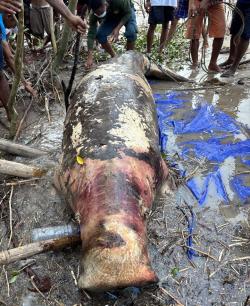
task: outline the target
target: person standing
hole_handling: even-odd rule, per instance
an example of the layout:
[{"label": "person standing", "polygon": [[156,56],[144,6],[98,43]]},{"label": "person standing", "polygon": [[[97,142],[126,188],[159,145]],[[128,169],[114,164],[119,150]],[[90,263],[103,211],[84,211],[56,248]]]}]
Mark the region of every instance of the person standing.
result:
[{"label": "person standing", "polygon": [[210,62],[208,68],[209,72],[217,73],[221,72],[221,70],[217,63],[217,61],[223,42],[226,29],[225,14],[224,9],[224,5],[222,0],[189,0],[189,13],[190,19],[187,25],[187,33],[186,37],[191,39],[190,47],[192,62],[192,67],[194,68],[198,67],[198,61],[199,41],[203,26],[204,20],[206,13],[208,14],[208,19],[209,29],[208,27],[209,36],[214,38],[212,48],[212,52]]},{"label": "person standing", "polygon": [[[230,68],[221,75],[223,77],[229,77],[234,75],[239,65],[241,60],[245,54],[247,50],[249,45],[250,33],[250,0],[238,0],[236,6],[241,12],[243,16],[244,20],[244,24],[238,12],[234,10],[230,31],[231,36],[230,45],[230,50],[229,57],[224,63],[220,64],[220,67],[225,68],[229,67]],[[239,38],[238,35],[242,27],[245,26]]]},{"label": "person standing", "polygon": [[149,25],[149,26],[147,34],[147,53],[151,53],[153,43],[154,35],[155,30],[157,25],[160,24],[162,25],[161,35],[160,40],[159,53],[163,53],[162,52],[165,46],[168,34],[168,30],[169,22],[174,20],[174,15],[175,9],[177,6],[177,0],[146,0],[145,7],[146,11],[149,15],[148,21]]}]

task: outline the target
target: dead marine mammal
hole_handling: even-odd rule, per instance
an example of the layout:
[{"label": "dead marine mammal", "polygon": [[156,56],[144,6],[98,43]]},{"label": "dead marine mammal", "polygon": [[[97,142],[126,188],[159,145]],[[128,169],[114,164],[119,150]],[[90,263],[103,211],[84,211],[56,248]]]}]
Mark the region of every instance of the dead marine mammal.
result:
[{"label": "dead marine mammal", "polygon": [[144,75],[149,69],[150,63],[143,55],[135,52],[127,52],[122,55],[101,66],[84,77],[78,86],[69,106],[65,121],[62,160],[58,174],[58,183],[62,192],[75,213],[80,223],[82,246],[81,274],[79,280],[79,287],[89,290],[104,290],[129,286],[141,286],[157,281],[157,277],[151,267],[147,249],[146,226],[146,214],[150,209],[157,190],[167,178],[168,171],[159,150],[158,128],[154,101],[150,87]]}]

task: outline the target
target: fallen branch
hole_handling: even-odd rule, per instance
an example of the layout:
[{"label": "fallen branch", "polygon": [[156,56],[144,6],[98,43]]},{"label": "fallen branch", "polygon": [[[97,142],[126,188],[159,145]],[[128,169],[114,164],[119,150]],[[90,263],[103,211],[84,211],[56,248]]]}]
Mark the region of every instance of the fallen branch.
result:
[{"label": "fallen branch", "polygon": [[70,237],[64,237],[57,239],[53,239],[42,241],[37,242],[29,244],[19,247],[7,250],[0,252],[0,264],[8,264],[16,261],[25,259],[32,256],[42,253],[50,251],[55,251],[80,242],[80,237],[74,236]]},{"label": "fallen branch", "polygon": [[3,151],[12,154],[25,157],[33,158],[48,154],[47,153],[47,152],[24,145],[20,144],[11,141],[5,140],[7,139],[0,138],[0,151]]},{"label": "fallen branch", "polygon": [[164,293],[170,297],[175,301],[178,306],[184,306],[184,304],[179,301],[174,295],[164,288],[162,287],[160,287],[160,290]]},{"label": "fallen branch", "polygon": [[19,163],[14,162],[2,159],[0,159],[0,174],[5,174],[13,176],[17,176],[25,178],[35,177],[39,177],[43,176],[46,172],[46,170],[36,167]]},{"label": "fallen branch", "polygon": [[21,131],[22,126],[24,122],[31,107],[33,103],[33,98],[31,98],[31,101],[26,109],[24,114],[20,122],[15,135],[14,140],[15,141],[17,140]]}]

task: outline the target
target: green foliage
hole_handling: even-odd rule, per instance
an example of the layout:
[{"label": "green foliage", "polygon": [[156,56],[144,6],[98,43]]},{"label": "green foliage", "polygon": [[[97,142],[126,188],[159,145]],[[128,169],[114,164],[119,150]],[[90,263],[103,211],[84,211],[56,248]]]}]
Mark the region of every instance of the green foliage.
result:
[{"label": "green foliage", "polygon": [[18,276],[20,273],[20,271],[12,271],[11,273],[11,277],[9,281],[9,284],[15,283],[15,281],[16,281]]},{"label": "green foliage", "polygon": [[[189,41],[184,38],[184,27],[182,26],[177,27],[177,31],[175,33],[173,38],[169,44],[168,44],[160,55],[158,50],[160,43],[161,26],[158,26],[156,30],[153,45],[152,51],[150,56],[153,61],[160,64],[164,64],[169,66],[174,65],[176,69],[181,69],[183,62],[185,62],[188,56],[189,45]],[[146,41],[147,29],[142,29],[138,34],[136,45],[136,49],[141,52],[145,54],[146,48]]]},{"label": "green foliage", "polygon": [[[165,48],[161,55],[158,51],[160,43],[161,27],[162,26],[158,26],[155,33],[155,37],[153,45],[152,52],[150,55],[151,59],[158,64],[172,66],[177,70],[182,68],[184,62],[187,60],[189,51],[189,40],[184,38],[184,28],[181,24],[181,26],[177,27],[177,30],[173,38],[169,44]],[[136,43],[136,50],[142,53],[146,53],[146,48],[147,44],[146,40],[147,32],[147,28],[140,28],[139,31]],[[122,35],[117,43],[112,44],[113,48],[117,54],[122,54],[125,50],[126,42],[126,38]],[[101,62],[107,60],[110,56],[105,52],[100,52],[100,50],[94,51],[94,57],[96,62]]]},{"label": "green foliage", "polygon": [[177,267],[175,267],[171,269],[171,273],[174,278],[176,277],[179,272],[179,268]]}]

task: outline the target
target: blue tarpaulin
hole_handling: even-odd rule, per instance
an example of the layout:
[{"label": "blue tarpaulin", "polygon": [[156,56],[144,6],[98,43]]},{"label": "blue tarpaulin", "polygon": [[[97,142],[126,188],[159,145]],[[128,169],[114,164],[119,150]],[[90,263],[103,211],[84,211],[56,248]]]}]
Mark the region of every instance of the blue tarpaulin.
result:
[{"label": "blue tarpaulin", "polygon": [[[173,154],[173,148],[169,146],[169,135],[173,134],[176,135],[177,154],[187,161],[191,157],[196,157],[199,159],[205,159],[210,165],[208,170],[199,179],[199,185],[195,176],[186,183],[201,205],[207,201],[209,186],[213,183],[216,187],[216,195],[218,199],[227,203],[230,201],[223,180],[220,166],[229,158],[236,158],[245,168],[249,168],[250,164],[250,141],[244,134],[244,129],[234,118],[205,101],[203,101],[191,107],[186,94],[173,92],[169,94],[155,94],[154,97],[156,102],[160,135],[160,144],[163,152]],[[245,202],[250,196],[250,186],[247,185],[247,175],[243,175],[233,174],[230,179],[230,187],[233,191],[240,202]],[[180,168],[185,176],[186,172],[180,163]],[[182,141],[188,136],[188,141]]]}]

